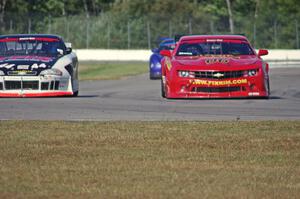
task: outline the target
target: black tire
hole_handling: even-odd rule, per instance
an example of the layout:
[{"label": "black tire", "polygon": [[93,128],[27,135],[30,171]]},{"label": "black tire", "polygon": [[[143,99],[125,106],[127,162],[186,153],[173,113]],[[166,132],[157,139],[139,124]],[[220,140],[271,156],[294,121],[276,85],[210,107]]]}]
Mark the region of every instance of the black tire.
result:
[{"label": "black tire", "polygon": [[267,81],[267,91],[268,95],[264,98],[266,99],[269,99],[270,97],[270,89],[269,78]]},{"label": "black tire", "polygon": [[265,86],[266,88],[267,94],[269,94],[265,97],[262,98],[264,99],[269,99],[270,97],[270,92],[271,94],[270,88],[270,84],[269,79],[268,79]]},{"label": "black tire", "polygon": [[267,83],[268,91],[268,95],[270,95],[270,88],[269,79]]},{"label": "black tire", "polygon": [[153,80],[153,76],[151,74],[151,61],[150,59],[149,68],[149,79],[152,80]]},{"label": "black tire", "polygon": [[79,93],[79,91],[75,91],[72,96],[73,97],[77,97]]},{"label": "black tire", "polygon": [[151,80],[155,80],[155,79],[150,73],[149,75],[149,79]]},{"label": "black tire", "polygon": [[165,87],[163,83],[163,81],[161,78],[161,96],[164,98],[166,98]]}]

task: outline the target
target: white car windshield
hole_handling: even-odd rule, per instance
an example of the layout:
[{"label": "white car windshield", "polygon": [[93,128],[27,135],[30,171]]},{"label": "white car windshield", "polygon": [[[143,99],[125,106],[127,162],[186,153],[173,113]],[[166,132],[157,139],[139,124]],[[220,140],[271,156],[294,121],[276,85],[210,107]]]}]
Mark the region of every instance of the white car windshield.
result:
[{"label": "white car windshield", "polygon": [[28,38],[10,38],[0,39],[0,56],[16,56],[21,55],[36,56],[40,56],[55,57],[60,55],[64,48],[62,44],[58,39],[48,38],[38,38],[30,37]]}]

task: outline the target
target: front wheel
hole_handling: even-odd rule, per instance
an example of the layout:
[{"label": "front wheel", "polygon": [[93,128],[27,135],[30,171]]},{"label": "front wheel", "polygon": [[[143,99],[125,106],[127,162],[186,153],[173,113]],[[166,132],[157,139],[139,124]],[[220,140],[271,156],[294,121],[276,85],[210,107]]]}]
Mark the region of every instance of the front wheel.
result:
[{"label": "front wheel", "polygon": [[270,94],[270,88],[269,79],[267,82],[268,94],[269,96]]},{"label": "front wheel", "polygon": [[156,80],[157,78],[152,75],[151,76],[151,72],[149,75],[149,79],[152,80]]},{"label": "front wheel", "polygon": [[79,93],[79,91],[75,91],[72,96],[73,97],[77,97]]},{"label": "front wheel", "polygon": [[163,82],[163,77],[161,80],[161,96],[164,98],[166,98],[165,86]]},{"label": "front wheel", "polygon": [[268,95],[269,97],[270,93],[270,87],[269,78],[267,79],[265,79],[265,88],[266,92]]}]

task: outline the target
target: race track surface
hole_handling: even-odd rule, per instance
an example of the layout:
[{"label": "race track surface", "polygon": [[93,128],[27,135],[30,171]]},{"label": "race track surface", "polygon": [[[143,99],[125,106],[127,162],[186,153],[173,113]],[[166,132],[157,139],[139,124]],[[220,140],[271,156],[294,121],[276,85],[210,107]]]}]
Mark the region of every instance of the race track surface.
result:
[{"label": "race track surface", "polygon": [[269,100],[261,99],[211,99],[189,100],[167,100],[160,97],[160,81],[150,81],[147,74],[120,80],[92,81],[86,81],[80,82],[80,95],[76,98],[69,98],[65,97],[57,98],[0,98],[0,120],[9,120],[13,119],[22,120],[84,120],[99,121],[122,120],[162,121],[177,120],[199,120],[203,121],[220,120],[300,120],[300,68],[278,68],[270,70],[271,86],[271,96]]}]

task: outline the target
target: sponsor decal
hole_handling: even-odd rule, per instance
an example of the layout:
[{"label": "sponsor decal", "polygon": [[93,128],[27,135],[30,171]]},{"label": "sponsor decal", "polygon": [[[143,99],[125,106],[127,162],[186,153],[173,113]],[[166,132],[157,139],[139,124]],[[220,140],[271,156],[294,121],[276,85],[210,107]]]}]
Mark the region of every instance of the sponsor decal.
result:
[{"label": "sponsor decal", "polygon": [[169,71],[172,67],[172,66],[171,62],[169,58],[166,58],[165,62],[168,69]]},{"label": "sponsor decal", "polygon": [[207,39],[206,42],[223,42],[223,39]]},{"label": "sponsor decal", "polygon": [[52,57],[48,57],[34,56],[11,56],[9,57],[0,57],[0,61],[20,61],[18,60],[25,61],[34,61],[49,62],[53,61],[53,58]]},{"label": "sponsor decal", "polygon": [[215,73],[217,74],[213,74],[213,77],[218,77],[216,78],[224,77],[224,74],[220,73]]},{"label": "sponsor decal", "polygon": [[194,54],[191,52],[179,52],[179,55],[185,55],[192,56]]},{"label": "sponsor decal", "polygon": [[[12,71],[15,73],[19,75],[26,75],[27,73],[27,71]],[[31,72],[30,70],[29,72]]]},{"label": "sponsor decal", "polygon": [[0,39],[0,42],[9,42],[24,41],[41,41],[52,42],[56,42],[60,40],[56,38],[39,37],[15,37],[13,38],[8,38]]},{"label": "sponsor decal", "polygon": [[10,71],[9,70],[8,75],[20,75],[18,76],[27,75],[35,75],[38,73],[36,71],[26,70],[19,70],[17,71]]},{"label": "sponsor decal", "polygon": [[250,92],[249,91],[248,96],[259,96],[259,92]]},{"label": "sponsor decal", "polygon": [[20,41],[29,40],[35,40],[35,37],[25,37],[23,38],[19,38]]},{"label": "sponsor decal", "polygon": [[205,62],[207,64],[211,64],[220,63],[225,64],[229,63],[229,60],[224,58],[209,58],[211,59],[206,59]]},{"label": "sponsor decal", "polygon": [[62,90],[66,90],[68,87],[68,81],[61,80],[59,84],[59,89]]},{"label": "sponsor decal", "polygon": [[164,76],[162,76],[162,80],[165,85],[166,82],[166,77]]},{"label": "sponsor decal", "polygon": [[228,80],[218,81],[202,80],[190,80],[190,83],[193,85],[197,85],[214,86],[220,86],[237,85],[246,84],[248,82],[247,79],[238,79],[234,80]]},{"label": "sponsor decal", "polygon": [[[47,68],[47,65],[44,63],[39,64],[35,63],[32,65],[31,66],[31,70],[41,68]],[[13,67],[16,66],[16,64],[3,63],[5,64],[0,64],[0,68],[12,69],[13,71]],[[17,66],[16,69],[19,70],[30,70],[30,65],[17,65]]]},{"label": "sponsor decal", "polygon": [[204,54],[206,55],[202,55],[206,57],[221,58],[233,58],[231,57],[238,58],[236,56],[229,54],[218,54],[220,55],[214,54]]},{"label": "sponsor decal", "polygon": [[1,63],[0,68],[4,68],[9,69],[15,66],[15,64],[11,64],[5,63],[3,64],[2,65]]},{"label": "sponsor decal", "polygon": [[29,69],[29,65],[18,65],[17,68],[19,70],[28,70]]},{"label": "sponsor decal", "polygon": [[39,64],[35,63],[31,66],[31,69],[46,68],[47,67],[46,64],[43,63],[38,65]]}]

